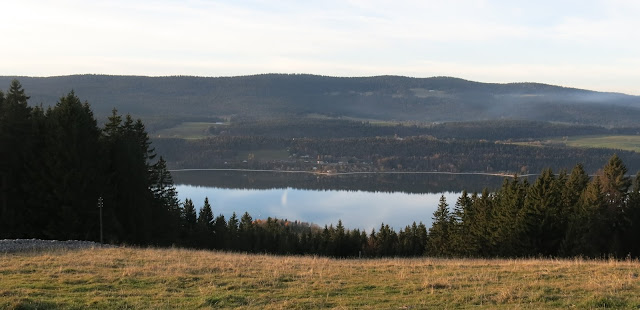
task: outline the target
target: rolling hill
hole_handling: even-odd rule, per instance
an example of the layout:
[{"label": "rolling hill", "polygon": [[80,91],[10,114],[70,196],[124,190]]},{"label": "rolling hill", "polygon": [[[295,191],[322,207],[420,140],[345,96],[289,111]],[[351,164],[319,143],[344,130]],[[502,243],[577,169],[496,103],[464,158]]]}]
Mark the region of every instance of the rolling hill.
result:
[{"label": "rolling hill", "polygon": [[635,126],[640,118],[640,97],[614,93],[606,93],[534,83],[515,83],[505,84],[483,83],[448,77],[416,78],[395,76],[357,77],[333,77],[310,75],[265,74],[261,75],[230,77],[203,77],[181,76],[159,77],[91,75],[79,75],[52,77],[24,77],[0,76],[0,88],[6,89],[12,79],[17,78],[31,97],[30,104],[47,106],[54,105],[58,98],[73,89],[80,98],[89,102],[98,118],[108,115],[113,108],[146,120],[205,121],[222,117],[227,118],[258,119],[307,116],[392,121],[440,122],[514,119],[608,126]]}]

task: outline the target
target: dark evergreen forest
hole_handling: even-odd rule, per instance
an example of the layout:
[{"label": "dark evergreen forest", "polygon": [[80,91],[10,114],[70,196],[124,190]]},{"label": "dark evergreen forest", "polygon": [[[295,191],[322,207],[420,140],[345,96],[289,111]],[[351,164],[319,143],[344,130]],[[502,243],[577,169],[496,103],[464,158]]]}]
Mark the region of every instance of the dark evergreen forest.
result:
[{"label": "dark evergreen forest", "polygon": [[[100,240],[98,200],[102,197],[105,241],[114,244],[176,246],[261,253],[326,255],[335,257],[428,256],[457,257],[518,257],[541,256],[566,257],[639,257],[640,251],[640,182],[629,177],[627,169],[619,155],[612,155],[594,177],[589,177],[581,163],[570,170],[561,170],[555,175],[551,169],[543,169],[539,177],[532,182],[516,177],[505,179],[501,187],[494,192],[464,193],[454,203],[441,200],[430,227],[414,222],[397,232],[385,224],[370,232],[346,229],[341,222],[324,227],[283,219],[254,219],[247,212],[239,218],[235,213],[228,219],[221,215],[215,216],[214,209],[206,199],[198,213],[192,200],[179,201],[164,159],[156,155],[142,121],[113,111],[103,127],[99,126],[88,103],[80,100],[73,91],[60,98],[55,106],[47,108],[28,106],[28,97],[19,82],[14,80],[6,94],[0,91],[0,238],[34,238]],[[354,140],[323,142],[322,147],[339,153],[350,146],[369,154],[390,154],[395,149],[416,153],[412,145],[428,144],[429,139],[408,145],[397,139],[386,141],[383,146],[366,139],[360,143]],[[296,146],[299,153],[312,151],[304,148],[317,142],[303,140]]]},{"label": "dark evergreen forest", "polygon": [[27,103],[28,97],[18,81],[14,80],[6,94],[0,93],[0,156],[2,181],[0,195],[0,236],[4,238],[33,238],[99,240],[99,218],[98,199],[102,197],[104,204],[104,237],[107,242],[141,244],[169,244],[175,239],[172,235],[177,228],[180,208],[172,182],[164,160],[156,156],[141,120],[134,120],[128,115],[123,117],[114,110],[103,129],[99,128],[88,103],[80,100],[73,91],[60,98],[55,106],[45,109],[41,107],[30,107]]},{"label": "dark evergreen forest", "polygon": [[[346,172],[369,171],[399,171],[498,172],[512,174],[538,173],[549,166],[557,170],[570,169],[580,160],[589,174],[595,173],[612,154],[611,149],[585,148],[572,148],[560,146],[526,146],[477,140],[442,140],[427,136],[399,137],[328,138],[297,138],[293,139],[258,136],[217,136],[212,138],[190,140],[182,139],[154,139],[157,150],[164,155],[172,169],[187,168],[236,168],[288,170],[305,170],[309,171],[315,167],[323,171]],[[640,154],[636,152],[616,150],[619,156],[628,163],[633,171],[640,170]],[[258,154],[266,150],[282,150],[288,155],[279,159],[262,159],[257,157],[251,158],[247,154]]]}]

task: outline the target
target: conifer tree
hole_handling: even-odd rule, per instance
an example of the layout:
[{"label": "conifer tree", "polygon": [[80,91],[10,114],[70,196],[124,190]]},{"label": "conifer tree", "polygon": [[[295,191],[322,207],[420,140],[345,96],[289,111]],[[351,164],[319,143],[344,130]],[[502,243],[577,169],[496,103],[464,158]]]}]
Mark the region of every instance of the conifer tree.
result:
[{"label": "conifer tree", "polygon": [[346,257],[348,252],[346,239],[346,235],[345,228],[343,225],[341,220],[338,220],[334,233],[332,236],[331,241],[333,244],[334,251],[333,256],[340,257]]},{"label": "conifer tree", "polygon": [[451,236],[450,237],[452,245],[452,254],[459,256],[469,256],[474,255],[475,242],[471,237],[471,219],[474,218],[474,212],[473,203],[471,198],[468,194],[466,190],[463,190],[460,197],[457,199],[452,216]]},{"label": "conifer tree", "polygon": [[631,184],[630,178],[626,175],[627,169],[621,159],[615,153],[609,160],[603,169],[601,179],[601,188],[604,200],[604,207],[598,210],[597,221],[602,239],[608,238],[608,241],[602,240],[600,249],[602,252],[601,254],[621,256],[627,253],[622,253],[623,249],[622,243],[625,223],[625,206],[627,202],[628,190]]},{"label": "conifer tree", "polygon": [[580,243],[578,239],[583,228],[578,226],[584,224],[586,214],[581,199],[589,183],[589,177],[585,171],[582,164],[577,164],[572,170],[562,190],[562,203],[566,214],[565,218],[567,222],[563,239],[558,251],[558,255],[565,256],[571,256],[576,254],[575,246]]},{"label": "conifer tree", "polygon": [[220,214],[214,221],[213,227],[215,244],[215,248],[220,249],[228,249],[229,245],[228,233],[227,228],[227,223],[224,215]]},{"label": "conifer tree", "polygon": [[490,250],[493,255],[506,256],[513,256],[522,251],[522,244],[519,238],[522,233],[523,227],[522,223],[523,217],[523,212],[528,183],[522,182],[516,177],[512,178],[505,178],[502,187],[494,194],[489,224],[490,242]]},{"label": "conifer tree", "polygon": [[213,248],[215,243],[214,242],[214,218],[211,206],[209,202],[208,197],[205,197],[204,204],[202,208],[200,209],[197,221],[198,225],[198,233],[199,237],[198,239],[200,244],[207,248]]},{"label": "conifer tree", "polygon": [[239,225],[239,221],[237,216],[235,212],[233,212],[232,215],[227,223],[227,229],[229,244],[229,248],[234,250],[238,250],[239,246],[238,242],[240,239]]},{"label": "conifer tree", "polygon": [[253,249],[254,237],[254,229],[253,220],[249,213],[245,212],[242,216],[240,220],[239,226],[240,242],[240,250],[245,251],[249,251]]},{"label": "conifer tree", "polygon": [[624,237],[623,241],[625,246],[622,253],[626,253],[634,257],[640,256],[640,172],[638,172],[633,181],[633,187],[629,194],[628,200],[624,212],[623,232],[622,234]]},{"label": "conifer tree", "polygon": [[196,238],[197,218],[196,210],[192,200],[187,198],[184,203],[182,210],[182,243],[189,246],[193,246],[197,244],[197,240],[193,240]]},{"label": "conifer tree", "polygon": [[170,244],[178,240],[181,224],[180,219],[181,213],[180,202],[178,198],[178,194],[174,185],[172,177],[167,168],[166,163],[161,156],[157,163],[151,166],[150,179],[150,190],[154,199],[152,207],[154,238],[159,242],[166,244]]},{"label": "conifer tree", "polygon": [[30,163],[33,147],[31,110],[27,102],[29,98],[20,84],[17,80],[13,80],[7,93],[0,95],[0,213],[0,234],[9,237],[24,237],[29,228],[24,226],[28,220],[27,215],[28,211],[25,209],[27,194],[23,189],[22,185],[28,185],[22,170],[24,166]]},{"label": "conifer tree", "polygon": [[523,254],[534,255],[541,254],[547,256],[555,255],[557,253],[565,233],[566,225],[566,220],[561,217],[565,215],[562,213],[561,192],[561,188],[558,181],[553,173],[551,169],[545,169],[532,186],[529,187],[525,203],[525,209],[521,234],[524,249],[526,249]]},{"label": "conifer tree", "polygon": [[377,244],[378,250],[378,256],[394,256],[396,252],[398,240],[397,234],[391,228],[388,224],[382,223],[380,229],[376,235]]},{"label": "conifer tree", "polygon": [[183,216],[185,224],[186,227],[193,228],[197,223],[197,216],[194,204],[193,204],[192,200],[187,198],[185,201],[183,209]]},{"label": "conifer tree", "polygon": [[[107,158],[105,171],[106,181],[104,196],[105,205],[111,206],[105,216],[105,220],[118,241],[124,241],[136,244],[146,244],[159,235],[163,238],[165,243],[173,238],[166,233],[176,231],[175,225],[179,225],[174,221],[169,221],[171,227],[161,227],[167,224],[169,215],[165,211],[163,203],[158,201],[151,190],[158,181],[159,174],[153,169],[153,165],[149,160],[145,145],[141,145],[140,136],[148,133],[135,130],[133,118],[128,114],[123,119],[114,108],[105,126],[104,133],[102,140]],[[172,206],[168,207],[175,215],[176,201],[172,201]],[[164,178],[162,187],[167,187],[166,177],[169,172],[164,172]],[[161,190],[154,194],[160,194]]]},{"label": "conifer tree", "polygon": [[586,188],[589,182],[589,177],[585,171],[583,164],[577,164],[572,170],[563,188],[562,193],[562,199],[563,207],[569,215],[574,213],[577,207],[580,197]]},{"label": "conifer tree", "polygon": [[101,187],[104,183],[101,177],[104,163],[99,152],[100,131],[88,103],[82,103],[73,91],[58,101],[55,107],[47,111],[45,147],[42,151],[49,155],[46,160],[42,179],[46,181],[49,194],[46,200],[41,202],[45,207],[55,211],[48,214],[50,224],[45,233],[50,238],[57,238],[91,240],[98,240],[98,210],[95,206],[99,196]]},{"label": "conifer tree", "polygon": [[608,242],[606,238],[611,236],[602,236],[602,220],[597,218],[598,214],[605,204],[605,199],[601,191],[601,184],[600,177],[596,176],[587,186],[580,199],[578,210],[574,213],[570,219],[566,237],[563,243],[563,253],[568,256],[573,256],[582,255],[590,257],[594,257],[602,254],[601,251],[603,245],[602,241]]},{"label": "conifer tree", "polygon": [[469,238],[474,246],[472,250],[472,256],[488,256],[492,254],[491,250],[493,241],[490,231],[492,209],[493,199],[487,188],[484,188],[479,197],[476,192],[471,196],[473,212],[469,215],[470,229]]},{"label": "conifer tree", "polygon": [[433,220],[431,228],[429,229],[428,250],[428,254],[434,256],[447,256],[451,254],[450,236],[452,225],[451,218],[445,196],[442,194],[437,208],[433,215],[432,220]]},{"label": "conifer tree", "polygon": [[197,220],[199,225],[200,225],[207,228],[208,230],[213,231],[214,220],[213,215],[212,209],[207,196],[206,198],[205,196],[204,204],[202,208],[200,209],[198,218]]}]

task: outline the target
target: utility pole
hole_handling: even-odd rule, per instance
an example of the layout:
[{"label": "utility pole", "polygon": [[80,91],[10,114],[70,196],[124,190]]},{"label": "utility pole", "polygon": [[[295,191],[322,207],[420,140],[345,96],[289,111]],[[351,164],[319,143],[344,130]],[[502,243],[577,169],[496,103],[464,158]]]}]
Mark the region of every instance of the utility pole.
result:
[{"label": "utility pole", "polygon": [[103,198],[100,196],[98,199],[99,216],[100,222],[100,244],[103,244],[103,220],[102,216],[103,202]]}]

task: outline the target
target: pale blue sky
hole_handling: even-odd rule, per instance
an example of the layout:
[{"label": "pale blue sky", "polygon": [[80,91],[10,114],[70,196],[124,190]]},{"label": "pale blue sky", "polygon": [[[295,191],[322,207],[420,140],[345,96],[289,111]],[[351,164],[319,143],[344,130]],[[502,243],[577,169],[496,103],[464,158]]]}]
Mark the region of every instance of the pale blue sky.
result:
[{"label": "pale blue sky", "polygon": [[499,1],[481,0],[457,1],[380,1],[376,0],[326,1],[136,1],[132,0],[92,1],[63,0],[55,1],[21,0],[2,3],[3,16],[0,20],[0,75],[46,76],[90,73],[163,76],[168,75],[228,76],[267,73],[306,73],[339,76],[404,75],[417,77],[450,76],[485,82],[516,82],[529,81],[606,91],[614,91],[640,95],[640,0]]}]

